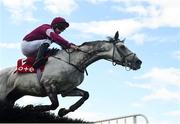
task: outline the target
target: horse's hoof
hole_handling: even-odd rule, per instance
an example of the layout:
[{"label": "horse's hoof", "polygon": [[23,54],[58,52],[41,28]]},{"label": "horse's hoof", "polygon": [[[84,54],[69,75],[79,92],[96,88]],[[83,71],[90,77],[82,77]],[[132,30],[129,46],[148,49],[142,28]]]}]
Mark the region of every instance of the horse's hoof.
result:
[{"label": "horse's hoof", "polygon": [[69,111],[67,109],[63,108],[61,108],[58,113],[59,116],[62,117],[68,113]]}]

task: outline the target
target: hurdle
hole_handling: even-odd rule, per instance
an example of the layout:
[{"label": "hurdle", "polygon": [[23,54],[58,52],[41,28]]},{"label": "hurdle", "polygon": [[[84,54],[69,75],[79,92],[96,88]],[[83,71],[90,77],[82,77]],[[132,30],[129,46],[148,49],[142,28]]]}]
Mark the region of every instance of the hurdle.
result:
[{"label": "hurdle", "polygon": [[124,119],[124,124],[127,124],[127,119],[132,118],[133,120],[133,124],[138,124],[137,119],[139,117],[145,118],[144,119],[146,124],[149,124],[148,118],[144,115],[142,114],[132,114],[134,115],[123,116],[115,118],[108,119],[92,122],[95,124],[101,124],[106,123],[111,124],[112,121],[115,121],[115,124],[120,124],[119,121],[120,120]]}]

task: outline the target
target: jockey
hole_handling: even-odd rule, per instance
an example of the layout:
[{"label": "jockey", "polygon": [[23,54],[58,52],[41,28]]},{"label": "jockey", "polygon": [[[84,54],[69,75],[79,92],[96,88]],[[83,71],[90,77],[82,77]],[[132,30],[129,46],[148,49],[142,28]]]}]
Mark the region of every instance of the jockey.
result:
[{"label": "jockey", "polygon": [[77,46],[61,37],[59,34],[64,31],[68,26],[69,28],[69,24],[64,18],[60,17],[57,17],[53,19],[50,25],[48,24],[44,24],[38,27],[28,34],[23,38],[23,42],[21,43],[22,53],[27,57],[36,57],[35,63],[33,65],[34,68],[38,68],[42,65],[47,61],[47,58],[45,58],[45,55],[48,48],[51,44],[53,42],[63,47],[68,48],[72,48],[76,50],[78,49],[78,46]]}]

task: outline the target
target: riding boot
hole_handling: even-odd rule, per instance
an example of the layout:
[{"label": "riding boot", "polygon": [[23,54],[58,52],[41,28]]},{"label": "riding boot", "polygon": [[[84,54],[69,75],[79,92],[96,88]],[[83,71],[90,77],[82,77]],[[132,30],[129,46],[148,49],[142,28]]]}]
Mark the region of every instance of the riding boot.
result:
[{"label": "riding boot", "polygon": [[49,46],[49,44],[48,43],[44,43],[39,47],[38,51],[35,62],[34,61],[33,67],[36,69],[40,67],[46,63],[47,59],[46,57],[45,59],[45,55],[47,50]]}]

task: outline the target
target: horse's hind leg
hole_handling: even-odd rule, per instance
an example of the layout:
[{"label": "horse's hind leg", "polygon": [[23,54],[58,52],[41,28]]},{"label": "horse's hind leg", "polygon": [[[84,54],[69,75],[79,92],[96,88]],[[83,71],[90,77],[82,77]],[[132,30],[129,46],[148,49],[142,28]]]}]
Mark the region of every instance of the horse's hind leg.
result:
[{"label": "horse's hind leg", "polygon": [[13,107],[16,100],[17,100],[23,96],[24,96],[23,93],[16,89],[14,89],[10,92],[9,93],[8,95],[7,95],[5,100],[7,104],[11,105]]},{"label": "horse's hind leg", "polygon": [[59,102],[58,101],[56,89],[54,85],[53,84],[47,87],[44,87],[49,98],[52,104],[50,105],[39,105],[34,107],[33,109],[39,111],[43,112],[44,111],[54,110],[59,106]]},{"label": "horse's hind leg", "polygon": [[89,93],[86,91],[76,88],[71,91],[67,93],[61,95],[64,97],[69,96],[81,96],[83,97],[76,102],[76,103],[69,107],[69,109],[67,109],[63,108],[59,110],[58,114],[61,118],[62,117],[67,114],[67,113],[72,112],[79,108],[89,97]]}]

